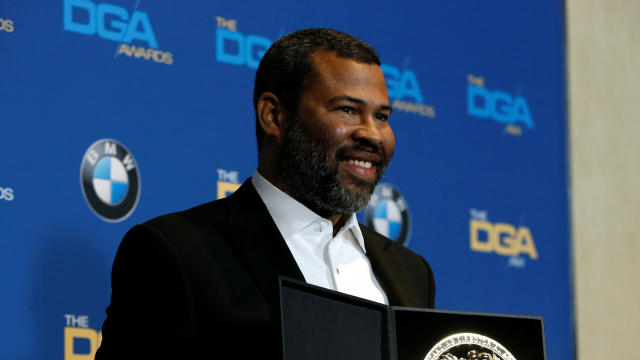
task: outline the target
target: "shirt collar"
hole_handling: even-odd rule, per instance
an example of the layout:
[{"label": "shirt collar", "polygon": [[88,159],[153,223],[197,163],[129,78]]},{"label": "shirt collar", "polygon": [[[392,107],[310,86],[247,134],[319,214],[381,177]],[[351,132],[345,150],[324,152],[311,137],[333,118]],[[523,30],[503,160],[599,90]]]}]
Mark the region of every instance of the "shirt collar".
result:
[{"label": "shirt collar", "polygon": [[363,237],[358,223],[357,218],[355,213],[353,213],[346,222],[342,229],[341,229],[339,233],[345,231],[350,230],[360,247],[366,255],[366,250]]},{"label": "shirt collar", "polygon": [[[318,221],[326,220],[308,208],[304,205],[281,190],[267,180],[256,170],[251,180],[251,182],[261,198],[284,239],[289,238],[312,223]],[[366,253],[363,237],[355,213],[350,215],[345,224],[337,234],[350,230],[362,250]]]}]

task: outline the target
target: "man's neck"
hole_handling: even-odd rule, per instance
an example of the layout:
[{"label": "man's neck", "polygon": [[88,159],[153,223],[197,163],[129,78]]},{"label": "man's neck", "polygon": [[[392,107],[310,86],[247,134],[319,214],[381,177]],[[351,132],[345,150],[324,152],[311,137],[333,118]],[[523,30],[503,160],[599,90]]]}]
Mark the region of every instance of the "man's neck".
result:
[{"label": "man's neck", "polygon": [[351,214],[348,215],[344,214],[340,214],[336,215],[333,215],[327,219],[332,222],[333,226],[333,236],[335,237],[337,233],[345,224],[349,218],[350,218]]}]

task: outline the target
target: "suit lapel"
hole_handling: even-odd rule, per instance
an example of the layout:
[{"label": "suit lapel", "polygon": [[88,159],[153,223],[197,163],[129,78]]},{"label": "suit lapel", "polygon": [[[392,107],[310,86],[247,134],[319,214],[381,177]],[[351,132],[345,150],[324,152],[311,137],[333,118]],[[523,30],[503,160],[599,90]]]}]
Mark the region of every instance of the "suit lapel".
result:
[{"label": "suit lapel", "polygon": [[225,237],[243,264],[271,303],[275,305],[279,300],[279,276],[284,276],[301,281],[305,280],[289,249],[272,219],[266,207],[248,179],[238,190],[227,199],[228,209],[228,216]]},{"label": "suit lapel", "polygon": [[402,262],[395,258],[393,253],[389,248],[390,242],[384,241],[382,237],[365,227],[360,226],[365,242],[366,254],[371,264],[375,276],[387,296],[390,306],[403,306],[414,303],[414,299],[413,292],[407,281],[403,281],[405,277],[404,272],[408,270],[403,266]]}]

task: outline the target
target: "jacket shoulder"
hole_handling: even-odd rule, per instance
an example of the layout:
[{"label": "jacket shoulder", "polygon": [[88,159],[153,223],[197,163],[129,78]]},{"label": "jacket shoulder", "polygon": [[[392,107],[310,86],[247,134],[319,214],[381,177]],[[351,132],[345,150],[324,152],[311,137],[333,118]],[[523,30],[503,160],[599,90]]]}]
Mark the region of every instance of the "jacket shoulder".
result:
[{"label": "jacket shoulder", "polygon": [[202,228],[223,222],[226,214],[225,199],[221,199],[202,204],[186,210],[162,215],[149,220],[142,224],[153,227],[165,233],[169,233],[177,231],[181,232],[191,228]]}]

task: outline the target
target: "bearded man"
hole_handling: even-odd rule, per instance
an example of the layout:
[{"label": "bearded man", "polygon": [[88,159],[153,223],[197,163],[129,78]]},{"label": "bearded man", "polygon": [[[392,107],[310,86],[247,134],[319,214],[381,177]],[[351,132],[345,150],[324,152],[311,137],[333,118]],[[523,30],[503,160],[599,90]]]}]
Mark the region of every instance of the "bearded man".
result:
[{"label": "bearded man", "polygon": [[257,171],[232,196],[181,212],[162,216],[132,228],[123,239],[113,264],[111,301],[102,332],[103,340],[95,359],[150,358],[211,358],[229,352],[237,358],[257,358],[278,359],[281,355],[278,278],[284,276],[393,306],[433,307],[435,290],[431,269],[422,257],[357,223],[355,213],[365,207],[394,152],[395,139],[388,120],[392,110],[378,55],[368,44],[348,34],[328,29],[307,29],[290,34],[276,41],[263,57],[256,74],[254,100],[259,157]]}]

